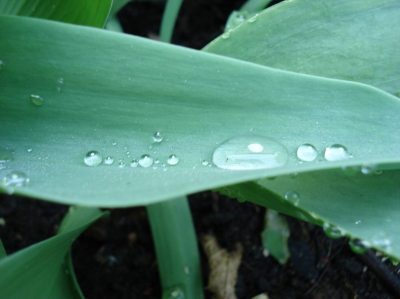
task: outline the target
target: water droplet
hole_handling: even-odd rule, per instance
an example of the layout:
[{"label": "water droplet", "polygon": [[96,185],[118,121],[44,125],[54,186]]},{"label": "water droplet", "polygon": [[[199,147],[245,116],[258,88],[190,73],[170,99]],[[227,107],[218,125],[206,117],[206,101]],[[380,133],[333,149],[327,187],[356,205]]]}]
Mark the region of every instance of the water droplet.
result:
[{"label": "water droplet", "polygon": [[104,163],[107,165],[112,165],[114,162],[114,158],[110,156],[109,156],[105,158]]},{"label": "water droplet", "polygon": [[97,166],[101,164],[103,159],[102,158],[100,154],[96,151],[89,151],[84,158],[84,161],[86,165],[91,166]]},{"label": "water droplet", "polygon": [[112,144],[114,146],[118,145],[116,144],[118,143],[114,141]]},{"label": "water droplet", "polygon": [[130,164],[131,167],[137,167],[139,164],[140,163],[136,160],[132,160]]},{"label": "water droplet", "polygon": [[329,147],[327,147],[325,151],[324,156],[327,161],[335,161],[344,160],[350,158],[350,155],[347,149],[342,145],[338,144],[334,144]]},{"label": "water droplet", "polygon": [[298,193],[294,191],[290,191],[285,194],[285,199],[290,202],[294,205],[297,206],[300,200],[300,197]]},{"label": "water droplet", "polygon": [[34,104],[36,106],[42,106],[44,103],[43,97],[42,99],[39,95],[34,95],[33,93],[30,97],[32,104]]},{"label": "water droplet", "polygon": [[12,172],[8,174],[3,178],[2,183],[4,186],[9,187],[21,187],[25,186],[29,183],[29,179],[25,173],[18,171],[12,171]]},{"label": "water droplet", "polygon": [[228,39],[230,37],[231,31],[230,29],[229,31],[222,34],[221,37],[224,39]]},{"label": "water droplet", "polygon": [[58,80],[59,83],[62,84],[63,84],[64,80],[61,76]]},{"label": "water droplet", "polygon": [[28,152],[30,152],[28,153],[32,152],[32,148],[28,148],[27,151]]},{"label": "water droplet", "polygon": [[324,223],[323,228],[323,229],[328,237],[335,239],[344,236],[344,235],[340,229],[339,228],[328,223]]},{"label": "water droplet", "polygon": [[185,266],[184,269],[185,274],[190,274],[190,268],[187,266]]},{"label": "water droplet", "polygon": [[356,220],[358,221],[355,221],[356,226],[357,225],[361,223],[363,221],[360,220]]},{"label": "water droplet", "polygon": [[153,140],[158,143],[162,142],[163,138],[163,134],[162,136],[161,132],[155,132],[153,136]]},{"label": "water droplet", "polygon": [[1,70],[4,66],[3,60],[2,62],[0,59],[0,68]]},{"label": "water droplet", "polygon": [[[218,167],[223,169],[238,170],[263,169],[280,167],[286,164],[288,159],[287,149],[281,144],[267,137],[255,135],[244,135],[232,138],[224,142],[214,151],[213,158],[213,163]],[[255,149],[262,151],[256,152],[252,151]]]},{"label": "water droplet", "polygon": [[317,157],[318,156],[318,152],[316,148],[311,144],[302,144],[297,150],[297,156],[301,161],[310,162],[314,161]]},{"label": "water droplet", "polygon": [[167,162],[168,164],[173,166],[178,164],[179,163],[179,159],[176,155],[172,154],[172,156],[171,154],[167,160]]},{"label": "water droplet", "polygon": [[155,159],[154,162],[156,164],[160,163],[160,160],[159,159]]},{"label": "water droplet", "polygon": [[373,164],[369,164],[371,165],[365,165],[361,167],[361,172],[366,175],[371,174],[377,169],[377,165]]},{"label": "water droplet", "polygon": [[361,254],[367,251],[368,249],[363,243],[361,240],[357,239],[351,239],[349,242],[350,247],[354,253]]},{"label": "water droplet", "polygon": [[253,17],[249,18],[248,22],[251,23],[255,22],[257,20],[258,16],[258,14],[254,15]]},{"label": "water droplet", "polygon": [[203,166],[208,166],[209,162],[207,160],[203,160],[202,163]]},{"label": "water droplet", "polygon": [[390,251],[391,249],[392,242],[391,241],[384,233],[380,233],[372,238],[372,244],[378,247],[380,247],[387,251]]},{"label": "water droplet", "polygon": [[125,167],[125,163],[121,158],[118,163],[118,167],[120,168],[124,168]]},{"label": "water droplet", "polygon": [[150,156],[146,154],[145,154],[141,156],[139,160],[139,165],[144,168],[146,168],[150,167],[153,163],[153,158]]},{"label": "water droplet", "polygon": [[180,287],[173,287],[169,293],[168,299],[185,299],[184,293]]}]

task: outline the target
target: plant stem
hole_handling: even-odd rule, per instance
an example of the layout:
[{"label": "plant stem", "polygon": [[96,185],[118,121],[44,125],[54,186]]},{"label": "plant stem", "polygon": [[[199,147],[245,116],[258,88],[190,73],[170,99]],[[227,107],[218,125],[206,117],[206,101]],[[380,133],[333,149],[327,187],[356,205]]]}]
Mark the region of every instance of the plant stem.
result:
[{"label": "plant stem", "polygon": [[186,196],[154,204],[147,206],[147,210],[153,235],[163,291],[163,299],[179,298],[194,299],[203,299],[203,291],[198,249],[196,236],[188,203]]},{"label": "plant stem", "polygon": [[172,36],[176,20],[183,0],[168,0],[165,8],[162,20],[160,32],[160,40],[164,42],[170,43],[171,41]]}]

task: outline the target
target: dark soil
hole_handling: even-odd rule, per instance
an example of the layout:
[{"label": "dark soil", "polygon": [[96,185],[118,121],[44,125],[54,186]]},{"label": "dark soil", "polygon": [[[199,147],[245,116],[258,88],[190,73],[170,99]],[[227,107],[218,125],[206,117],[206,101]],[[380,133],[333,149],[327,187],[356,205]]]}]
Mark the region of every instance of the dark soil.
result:
[{"label": "dark soil", "polygon": [[[241,243],[244,249],[236,286],[236,294],[238,299],[250,298],[261,293],[267,293],[270,299],[299,299],[303,298],[318,299],[391,299],[400,298],[389,285],[388,279],[400,279],[400,267],[395,267],[387,260],[378,259],[389,277],[377,277],[370,264],[371,256],[362,258],[351,251],[345,238],[335,240],[328,238],[321,228],[287,216],[291,233],[289,244],[291,258],[283,267],[271,257],[264,257],[261,242],[261,233],[263,229],[265,209],[249,203],[241,203],[215,193],[205,192],[190,196],[190,202],[197,235],[206,234],[215,235],[221,247],[234,251],[236,242]],[[98,222],[79,237],[73,245],[73,260],[78,280],[87,299],[161,298],[161,291],[155,253],[145,208],[140,207],[127,209],[112,209],[109,217]],[[54,235],[63,216],[67,210],[67,206],[13,196],[0,195],[0,217],[6,221],[0,224],[0,236],[8,254],[50,237]],[[173,39],[173,43],[192,48],[200,49],[222,32],[226,19],[231,11],[240,7],[244,0],[185,0],[182,8]],[[133,2],[126,7],[118,14],[126,32],[141,36],[154,38],[158,33],[164,2]],[[203,273],[204,285],[207,285],[207,260],[199,244]],[[211,298],[211,294],[205,290],[206,298]]]}]

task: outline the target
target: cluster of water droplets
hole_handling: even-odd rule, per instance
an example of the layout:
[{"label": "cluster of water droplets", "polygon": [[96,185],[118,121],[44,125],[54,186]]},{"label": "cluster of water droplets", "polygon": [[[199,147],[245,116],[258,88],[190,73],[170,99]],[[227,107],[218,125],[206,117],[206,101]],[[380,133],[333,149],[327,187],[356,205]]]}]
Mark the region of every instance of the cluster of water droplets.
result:
[{"label": "cluster of water droplets", "polygon": [[[150,154],[142,154],[139,159],[133,159],[128,165],[133,168],[139,167],[146,168],[153,166],[153,169],[157,169],[159,164],[166,170],[166,165],[174,166],[179,163],[180,159],[176,154],[170,154],[164,163],[160,163],[161,162],[158,158],[154,159]],[[84,162],[87,166],[91,166],[93,167],[101,165],[104,160],[104,164],[109,166],[114,164],[115,160],[113,156],[108,156],[103,160],[102,155],[97,151],[93,150],[86,153],[84,158]],[[161,143],[164,138],[161,132],[155,132],[153,135],[153,141],[156,143]],[[118,167],[123,169],[126,165],[124,159],[118,159]],[[113,140],[112,145],[116,147],[117,142]],[[130,158],[130,152],[128,151],[126,153]]]}]

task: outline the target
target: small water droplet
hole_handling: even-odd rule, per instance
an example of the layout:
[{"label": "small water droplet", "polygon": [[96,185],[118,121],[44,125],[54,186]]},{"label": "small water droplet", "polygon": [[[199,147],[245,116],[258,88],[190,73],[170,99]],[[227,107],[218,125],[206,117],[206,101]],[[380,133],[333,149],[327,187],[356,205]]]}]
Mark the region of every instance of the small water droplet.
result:
[{"label": "small water droplet", "polygon": [[162,142],[163,138],[163,134],[162,136],[161,132],[155,132],[153,136],[153,140],[158,143]]},{"label": "small water droplet", "polygon": [[316,148],[311,144],[302,144],[297,150],[297,156],[301,161],[310,162],[314,161],[317,157],[318,156],[318,152]]},{"label": "small water droplet", "polygon": [[355,221],[356,226],[357,225],[361,223],[363,221],[360,220],[356,220],[358,221]]},{"label": "small water droplet", "polygon": [[110,156],[107,156],[104,161],[105,164],[108,165],[112,165],[114,162],[114,158]]},{"label": "small water droplet", "polygon": [[338,144],[334,144],[329,147],[327,147],[325,151],[324,156],[327,161],[335,161],[344,160],[350,158],[350,155],[347,149],[342,145]]},{"label": "small water droplet", "polygon": [[29,179],[26,174],[20,171],[11,171],[13,172],[9,173],[3,178],[2,183],[4,186],[9,187],[21,187],[25,186],[29,183]]},{"label": "small water droplet", "polygon": [[167,160],[167,162],[168,164],[173,166],[178,164],[179,163],[179,159],[176,155],[172,154],[171,154]]},{"label": "small water droplet", "polygon": [[297,206],[300,200],[300,197],[298,193],[294,191],[290,191],[285,194],[285,199],[290,202],[294,205]]},{"label": "small water droplet", "polygon": [[187,266],[185,266],[184,269],[185,274],[190,274],[190,268]]},{"label": "small water droplet", "polygon": [[34,95],[33,93],[30,97],[32,104],[34,104],[36,106],[42,106],[44,103],[43,97],[42,99],[39,95]]},{"label": "small water droplet", "polygon": [[28,148],[27,151],[28,152],[30,152],[28,153],[32,152],[32,148]]},{"label": "small water droplet", "polygon": [[137,167],[139,164],[140,163],[136,160],[132,160],[130,164],[131,167]]},{"label": "small water droplet", "polygon": [[153,163],[153,158],[149,155],[145,154],[141,156],[139,160],[139,165],[144,168],[146,168],[150,167]]},{"label": "small water droplet", "polygon": [[84,161],[86,165],[91,166],[97,166],[101,164],[103,159],[102,158],[98,151],[89,151],[84,158]]},{"label": "small water droplet", "polygon": [[114,141],[112,144],[114,146],[118,145],[116,144],[118,143]]},{"label": "small water droplet", "polygon": [[251,23],[255,22],[257,20],[258,16],[258,14],[254,15],[253,17],[249,18],[248,22]]},{"label": "small water droplet", "polygon": [[231,31],[230,29],[229,31],[222,34],[221,37],[224,39],[228,39],[230,37]]},{"label": "small water droplet", "polygon": [[367,251],[368,249],[363,243],[361,240],[357,239],[351,239],[349,242],[350,247],[354,253],[361,254]]},{"label": "small water droplet", "polygon": [[160,160],[159,159],[155,159],[154,162],[156,164],[160,163]]},{"label": "small water droplet", "polygon": [[58,77],[58,82],[61,84],[63,84],[64,80],[61,76],[59,79]]},{"label": "small water droplet", "polygon": [[377,168],[377,165],[373,164],[368,164],[370,165],[365,165],[361,167],[361,172],[366,175],[368,175],[374,173]]},{"label": "small water droplet", "polygon": [[[238,170],[264,169],[280,167],[286,164],[288,159],[287,149],[281,144],[267,137],[255,135],[243,135],[232,138],[222,143],[213,153],[213,163],[218,167],[223,169]],[[256,152],[252,151],[256,148]]]},{"label": "small water droplet", "polygon": [[0,68],[1,70],[4,66],[4,62],[0,60]]},{"label": "small water droplet", "polygon": [[392,242],[391,241],[384,233],[380,233],[372,238],[372,244],[378,247],[380,247],[387,251],[390,251],[391,249]]},{"label": "small water droplet", "polygon": [[328,223],[324,223],[323,228],[323,229],[327,236],[334,239],[342,237],[344,235],[340,229],[339,228]]},{"label": "small water droplet", "polygon": [[125,167],[125,163],[124,160],[120,159],[118,163],[118,167],[120,168],[124,168]]},{"label": "small water droplet", "polygon": [[203,166],[208,166],[209,164],[210,163],[206,160],[203,160],[202,163]]}]

